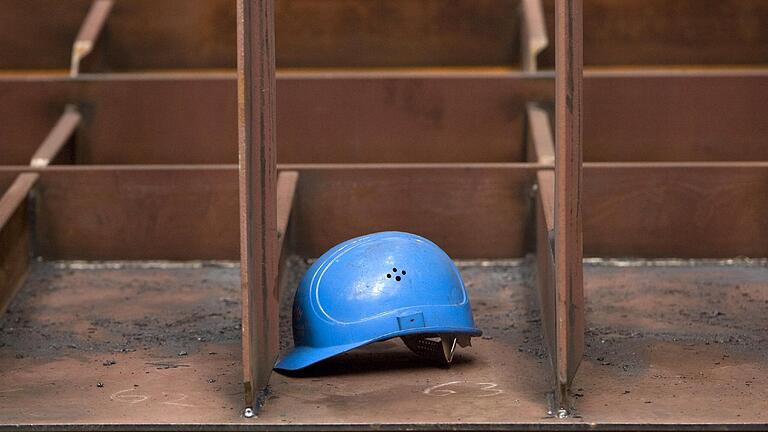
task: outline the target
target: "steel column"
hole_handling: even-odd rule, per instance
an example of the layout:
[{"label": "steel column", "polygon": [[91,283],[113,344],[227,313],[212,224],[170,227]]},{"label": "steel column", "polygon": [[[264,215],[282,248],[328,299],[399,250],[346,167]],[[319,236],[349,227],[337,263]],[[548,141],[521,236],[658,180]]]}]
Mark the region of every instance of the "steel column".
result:
[{"label": "steel column", "polygon": [[582,95],[583,65],[582,0],[556,0],[556,71],[555,86],[556,100],[555,115],[556,121],[555,144],[555,233],[554,246],[556,325],[556,350],[551,353],[555,374],[555,399],[559,415],[568,414],[568,388],[582,359],[584,339],[582,247],[582,204],[581,200],[582,166]]},{"label": "steel column", "polygon": [[114,4],[113,0],[94,0],[94,1],[85,19],[73,44],[70,71],[70,76],[75,77],[79,74],[80,66],[80,62],[92,51],[107,20]]},{"label": "steel column", "polygon": [[277,176],[275,142],[275,87],[274,12],[272,0],[238,0],[237,5],[239,178],[241,269],[243,320],[243,351],[245,414],[248,418],[258,413],[279,348],[278,238],[277,231]]}]

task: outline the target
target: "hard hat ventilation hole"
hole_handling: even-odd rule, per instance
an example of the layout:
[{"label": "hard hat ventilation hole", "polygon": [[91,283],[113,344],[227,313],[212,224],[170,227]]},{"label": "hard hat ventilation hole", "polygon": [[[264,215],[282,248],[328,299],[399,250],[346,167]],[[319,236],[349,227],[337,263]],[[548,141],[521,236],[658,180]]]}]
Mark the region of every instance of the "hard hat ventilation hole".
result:
[{"label": "hard hat ventilation hole", "polygon": [[[386,277],[391,279],[393,276],[393,272],[395,275],[395,279],[398,283],[399,282],[403,279],[402,278],[400,275],[397,275],[398,269],[394,267],[393,266],[392,271],[392,273],[387,273]],[[403,275],[407,274],[405,270],[402,270],[399,272]]]}]

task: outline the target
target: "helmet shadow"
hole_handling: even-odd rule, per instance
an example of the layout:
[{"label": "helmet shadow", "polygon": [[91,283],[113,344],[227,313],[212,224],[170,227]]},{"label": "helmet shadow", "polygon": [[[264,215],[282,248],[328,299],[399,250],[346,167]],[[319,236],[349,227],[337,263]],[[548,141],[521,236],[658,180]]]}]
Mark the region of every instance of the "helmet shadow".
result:
[{"label": "helmet shadow", "polygon": [[352,375],[392,371],[398,371],[416,369],[448,369],[473,363],[474,359],[468,351],[458,351],[453,359],[451,366],[447,367],[411,352],[398,338],[390,340],[373,343],[330,358],[296,371],[279,370],[275,371],[288,377],[303,378]]}]

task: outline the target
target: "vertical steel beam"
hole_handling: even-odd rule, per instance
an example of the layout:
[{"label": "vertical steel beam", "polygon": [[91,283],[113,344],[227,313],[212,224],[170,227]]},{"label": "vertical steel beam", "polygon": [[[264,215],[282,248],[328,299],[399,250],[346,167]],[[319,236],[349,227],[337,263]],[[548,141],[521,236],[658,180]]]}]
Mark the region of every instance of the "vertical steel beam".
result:
[{"label": "vertical steel beam", "polygon": [[67,105],[64,112],[51,131],[37,150],[31,159],[30,165],[34,167],[41,167],[48,166],[56,157],[62,148],[69,140],[75,132],[83,117],[74,105]]},{"label": "vertical steel beam", "polygon": [[[537,247],[536,251],[537,263],[537,285],[539,293],[542,329],[546,347],[549,353],[555,353],[557,349],[556,338],[557,317],[556,310],[556,293],[554,279],[554,252],[553,248],[554,232],[554,174],[552,170],[539,170],[537,174],[537,185],[536,222],[537,228],[536,237]],[[550,355],[551,363],[554,368],[554,355]]]},{"label": "vertical steel beam", "polygon": [[259,411],[279,348],[279,332],[278,253],[275,130],[275,88],[274,15],[273,0],[238,0],[237,5],[239,173],[240,226],[243,339],[243,357],[246,416],[251,417]]},{"label": "vertical steel beam", "polygon": [[278,290],[282,290],[286,280],[286,273],[287,259],[290,253],[286,244],[286,239],[288,235],[289,225],[291,215],[296,194],[296,190],[299,178],[299,171],[281,171],[278,176],[277,189],[277,223],[278,245],[278,255],[279,259],[278,270]]},{"label": "vertical steel beam", "polygon": [[293,206],[297,184],[299,179],[299,171],[283,171],[279,173],[277,185],[277,221],[278,245],[278,250],[281,256],[284,254],[284,244],[288,229],[288,225]]},{"label": "vertical steel beam", "polygon": [[523,0],[520,5],[521,23],[521,66],[523,71],[528,72],[535,72],[537,69],[537,57],[549,44],[543,10],[542,0]]},{"label": "vertical steel beam", "polygon": [[554,162],[554,145],[550,120],[548,111],[537,104],[532,102],[526,105],[527,125],[527,144],[528,161],[535,162],[552,166]]},{"label": "vertical steel beam", "polygon": [[79,74],[80,63],[93,49],[112,9],[114,4],[113,0],[94,0],[91,7],[82,24],[73,45],[71,59],[70,76],[75,77]]},{"label": "vertical steel beam", "polygon": [[582,178],[582,91],[583,63],[582,0],[556,0],[555,22],[556,50],[556,122],[555,145],[555,281],[557,322],[556,327],[556,352],[552,353],[555,367],[556,399],[560,415],[568,412],[568,388],[582,358],[584,340],[582,214],[581,190]]}]

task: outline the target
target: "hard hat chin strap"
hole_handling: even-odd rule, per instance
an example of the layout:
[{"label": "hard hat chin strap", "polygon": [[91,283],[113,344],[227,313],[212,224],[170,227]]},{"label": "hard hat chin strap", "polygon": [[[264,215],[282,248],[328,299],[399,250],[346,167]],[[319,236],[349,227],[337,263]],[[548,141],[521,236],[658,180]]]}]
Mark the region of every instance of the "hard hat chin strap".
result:
[{"label": "hard hat chin strap", "polygon": [[434,361],[443,366],[448,366],[451,364],[455,350],[457,345],[464,347],[472,345],[471,344],[469,335],[443,334],[436,335],[426,334],[415,334],[401,337],[406,346],[418,355],[427,359]]}]

